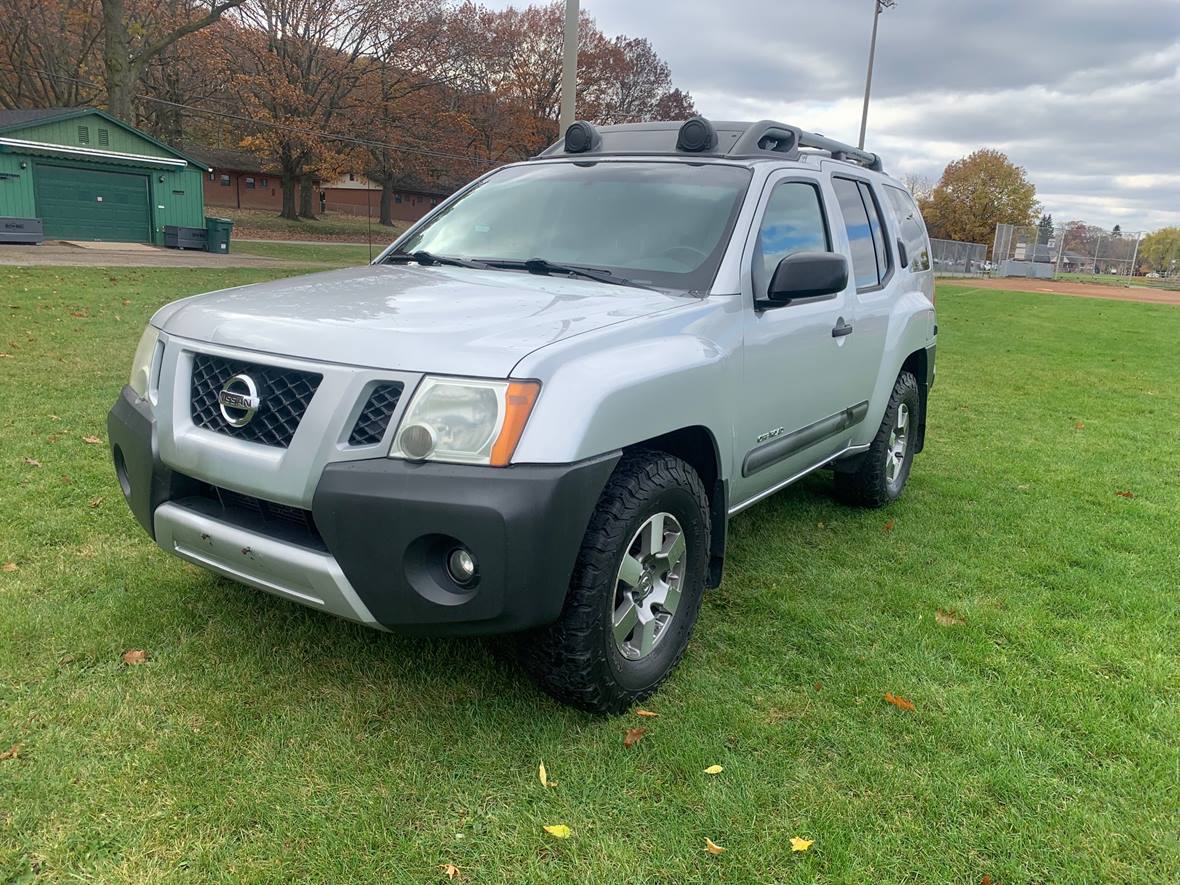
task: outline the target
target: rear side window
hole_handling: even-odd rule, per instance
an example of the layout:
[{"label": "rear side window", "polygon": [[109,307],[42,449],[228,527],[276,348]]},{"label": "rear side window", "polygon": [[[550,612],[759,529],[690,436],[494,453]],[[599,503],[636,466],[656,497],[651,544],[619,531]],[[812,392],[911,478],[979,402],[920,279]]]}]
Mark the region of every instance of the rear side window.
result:
[{"label": "rear side window", "polygon": [[879,282],[884,282],[888,274],[890,258],[886,243],[884,227],[881,215],[881,210],[869,185],[862,181],[858,181],[857,185],[867,213],[873,240]]},{"label": "rear side window", "polygon": [[900,237],[905,247],[909,268],[913,273],[930,270],[930,253],[928,236],[924,223],[913,199],[907,191],[887,185],[883,190],[896,218]]},{"label": "rear side window", "polygon": [[857,181],[834,177],[832,181],[845,224],[850,245],[854,277],[858,289],[872,288],[880,284],[883,277],[879,269],[873,227]]},{"label": "rear side window", "polygon": [[760,225],[753,269],[754,288],[759,297],[765,296],[775,270],[782,259],[794,253],[805,251],[830,251],[830,244],[818,190],[814,185],[802,182],[783,182],[776,185],[769,199]]}]

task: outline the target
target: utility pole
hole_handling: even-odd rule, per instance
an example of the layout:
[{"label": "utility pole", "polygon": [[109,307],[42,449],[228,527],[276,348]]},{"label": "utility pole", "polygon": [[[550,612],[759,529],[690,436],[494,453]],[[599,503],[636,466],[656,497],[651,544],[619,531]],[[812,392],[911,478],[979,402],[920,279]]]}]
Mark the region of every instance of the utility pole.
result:
[{"label": "utility pole", "polygon": [[870,95],[875,56],[875,49],[877,37],[878,21],[880,15],[884,9],[893,8],[896,4],[896,0],[874,0],[873,24],[869,55],[859,140],[858,145],[860,149],[864,149]]},{"label": "utility pole", "polygon": [[566,0],[560,110],[559,121],[559,138],[574,121],[576,110],[576,91],[579,26],[579,0]]}]

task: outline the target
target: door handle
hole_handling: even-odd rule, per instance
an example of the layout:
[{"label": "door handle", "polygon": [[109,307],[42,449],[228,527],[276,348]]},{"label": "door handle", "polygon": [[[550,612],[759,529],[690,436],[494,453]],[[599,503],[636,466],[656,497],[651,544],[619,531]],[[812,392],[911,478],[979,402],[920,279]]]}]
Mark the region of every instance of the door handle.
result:
[{"label": "door handle", "polygon": [[837,338],[849,335],[853,333],[853,327],[850,323],[846,323],[841,316],[837,321],[837,322],[831,333],[833,338]]}]

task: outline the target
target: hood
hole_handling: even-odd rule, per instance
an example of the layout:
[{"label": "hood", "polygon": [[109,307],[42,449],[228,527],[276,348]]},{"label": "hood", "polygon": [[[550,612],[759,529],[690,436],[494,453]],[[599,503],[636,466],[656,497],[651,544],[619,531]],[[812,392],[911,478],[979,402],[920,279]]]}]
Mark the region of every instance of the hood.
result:
[{"label": "hood", "polygon": [[586,280],[541,276],[520,272],[398,265],[375,265],[278,280],[208,293],[165,306],[152,323],[175,336],[268,353],[391,370],[506,377],[522,357],[537,349],[572,336],[645,315],[693,303],[686,297]]}]

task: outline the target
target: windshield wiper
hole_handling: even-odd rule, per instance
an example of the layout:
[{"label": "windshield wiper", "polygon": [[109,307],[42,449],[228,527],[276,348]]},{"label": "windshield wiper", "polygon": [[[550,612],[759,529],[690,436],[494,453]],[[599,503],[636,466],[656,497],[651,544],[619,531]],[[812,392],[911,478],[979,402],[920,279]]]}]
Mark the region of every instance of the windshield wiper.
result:
[{"label": "windshield wiper", "polygon": [[402,252],[395,252],[388,256],[386,260],[415,261],[422,266],[443,265],[482,269],[489,267],[482,262],[447,256],[439,256],[424,250],[419,250],[412,253]]},{"label": "windshield wiper", "polygon": [[592,269],[550,262],[542,258],[532,258],[525,260],[501,260],[491,259],[487,261],[487,266],[510,269],[523,269],[533,274],[543,275],[560,274],[588,279],[609,284],[627,286],[657,291],[651,287],[619,276],[615,276],[609,271]]}]

